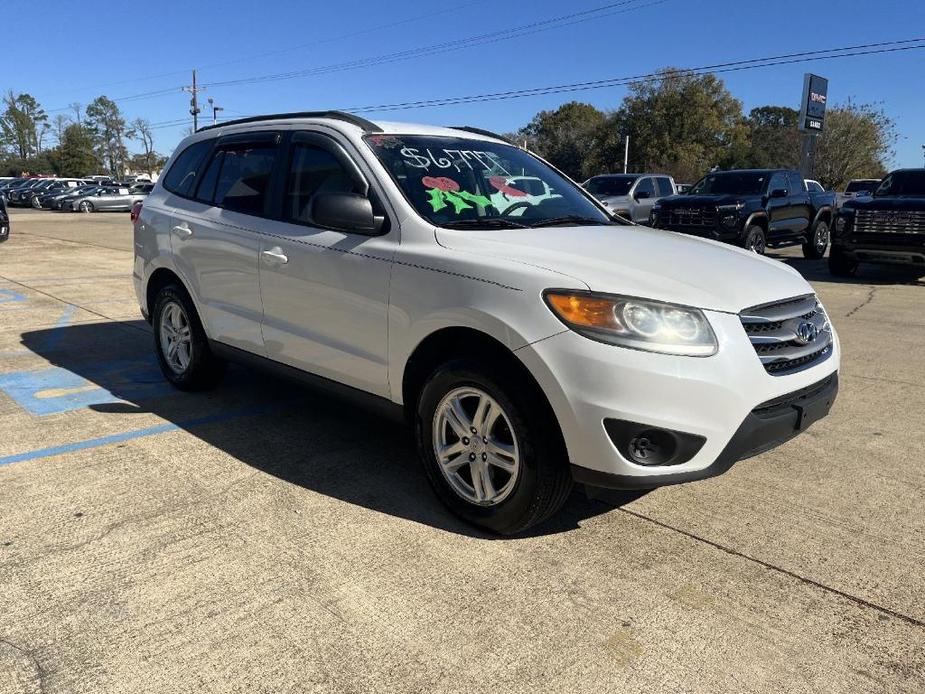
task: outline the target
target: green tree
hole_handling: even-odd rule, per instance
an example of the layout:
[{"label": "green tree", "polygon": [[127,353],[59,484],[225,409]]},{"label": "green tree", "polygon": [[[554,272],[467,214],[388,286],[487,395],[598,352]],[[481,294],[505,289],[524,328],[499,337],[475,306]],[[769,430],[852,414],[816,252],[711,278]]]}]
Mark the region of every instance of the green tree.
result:
[{"label": "green tree", "polygon": [[768,105],[753,109],[749,114],[746,121],[748,143],[741,155],[736,156],[735,165],[750,168],[782,168],[799,169],[801,149],[801,134],[798,129],[799,111],[788,107]]},{"label": "green tree", "polygon": [[814,170],[814,177],[828,189],[841,189],[850,180],[856,178],[880,178],[886,174],[893,152],[892,148],[897,138],[895,123],[882,109],[870,104],[857,104],[849,102],[828,110],[825,122],[825,131],[818,137]]},{"label": "green tree", "polygon": [[[742,103],[734,98],[720,79],[711,74],[698,74],[674,68],[666,68],[659,71],[657,79],[632,83],[619,111],[615,114],[610,128],[630,137],[630,154],[631,170],[668,173],[679,181],[693,181],[715,166],[726,166],[732,163],[736,152],[741,152],[747,144],[747,130],[742,114]],[[610,167],[615,168],[619,160],[622,171],[622,152],[609,151],[605,156]]]},{"label": "green tree", "polygon": [[100,161],[96,153],[92,134],[83,126],[75,123],[68,126],[64,131],[59,146],[53,151],[53,163],[58,174],[62,176],[75,177],[87,176],[97,172],[100,166]]},{"label": "green tree", "polygon": [[26,160],[42,151],[42,140],[48,128],[48,116],[31,94],[24,93],[17,95],[11,90],[3,98],[4,111],[0,119],[0,132],[5,143],[12,148],[15,155],[22,160]]},{"label": "green tree", "polygon": [[529,148],[575,179],[582,180],[598,172],[602,139],[607,118],[605,113],[588,104],[577,102],[570,102],[553,111],[542,111],[535,116],[529,124],[510,138],[521,144],[526,141]]},{"label": "green tree", "polygon": [[126,122],[117,105],[111,100],[105,96],[100,96],[88,105],[85,110],[84,123],[93,136],[98,157],[111,175],[118,178],[123,178],[128,153],[125,145],[126,129]]}]

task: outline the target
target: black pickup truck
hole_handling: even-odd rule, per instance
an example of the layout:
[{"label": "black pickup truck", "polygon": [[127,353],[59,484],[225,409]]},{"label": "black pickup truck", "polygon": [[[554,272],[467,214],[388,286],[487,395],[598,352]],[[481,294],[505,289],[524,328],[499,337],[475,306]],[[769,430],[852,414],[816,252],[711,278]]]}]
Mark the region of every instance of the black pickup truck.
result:
[{"label": "black pickup truck", "polygon": [[652,208],[651,226],[728,242],[763,255],[766,248],[801,244],[806,258],[818,259],[823,256],[829,241],[830,228],[835,206],[835,193],[809,193],[799,172],[780,169],[718,171],[705,175],[687,194],[664,198]]},{"label": "black pickup truck", "polygon": [[845,202],[835,217],[829,261],[830,272],[837,276],[851,276],[856,273],[860,262],[908,265],[925,271],[925,169],[900,169],[892,172],[882,181],[870,197],[854,198]]}]

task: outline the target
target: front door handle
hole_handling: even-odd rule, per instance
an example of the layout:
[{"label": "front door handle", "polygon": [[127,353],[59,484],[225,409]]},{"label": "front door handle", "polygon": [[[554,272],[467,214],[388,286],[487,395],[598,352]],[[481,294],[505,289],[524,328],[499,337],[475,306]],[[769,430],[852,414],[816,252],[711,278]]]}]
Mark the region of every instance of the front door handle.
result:
[{"label": "front door handle", "polygon": [[271,249],[263,251],[262,255],[267,263],[274,264],[288,264],[288,257],[283,253],[281,248],[275,247]]},{"label": "front door handle", "polygon": [[188,238],[192,236],[193,232],[186,222],[182,222],[172,228],[172,232],[176,235],[182,238]]}]

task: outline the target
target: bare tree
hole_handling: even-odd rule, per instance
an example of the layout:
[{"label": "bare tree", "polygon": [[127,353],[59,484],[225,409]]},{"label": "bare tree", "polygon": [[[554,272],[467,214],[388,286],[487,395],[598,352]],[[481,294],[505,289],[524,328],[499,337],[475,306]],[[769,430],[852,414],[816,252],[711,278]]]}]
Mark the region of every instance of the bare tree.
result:
[{"label": "bare tree", "polygon": [[80,103],[74,102],[69,105],[69,107],[75,114],[76,122],[79,126],[82,124],[81,115],[82,107]]},{"label": "bare tree", "polygon": [[153,171],[158,154],[154,150],[152,129],[149,121],[142,118],[136,118],[130,123],[128,132],[126,133],[129,138],[141,142],[143,149],[143,160],[145,163],[145,172],[151,174],[156,173]]},{"label": "bare tree", "polygon": [[53,124],[56,140],[59,145],[62,141],[64,136],[64,132],[71,122],[69,117],[63,113],[59,113],[54,116]]}]

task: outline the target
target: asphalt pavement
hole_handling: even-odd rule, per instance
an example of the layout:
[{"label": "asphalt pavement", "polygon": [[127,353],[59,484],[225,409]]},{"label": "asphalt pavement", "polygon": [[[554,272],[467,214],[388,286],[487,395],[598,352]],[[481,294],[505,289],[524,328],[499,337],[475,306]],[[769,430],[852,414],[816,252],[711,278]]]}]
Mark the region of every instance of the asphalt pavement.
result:
[{"label": "asphalt pavement", "polygon": [[867,267],[854,281],[833,281],[822,261],[804,261],[794,249],[775,253],[810,279],[839,331],[844,354],[840,395],[830,416],[796,439],[714,479],[637,494],[575,492],[560,516],[523,537],[499,539],[482,533],[450,517],[428,489],[405,431],[399,425],[292,384],[233,367],[221,388],[203,394],[182,394],[165,385],[153,358],[151,329],[141,318],[131,285],[132,237],[128,213],[65,214],[13,209],[11,240],[0,246],[0,693],[216,692],[569,692],[925,692],[925,278]]}]

